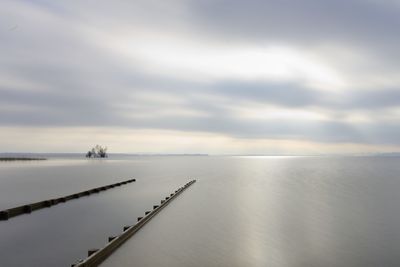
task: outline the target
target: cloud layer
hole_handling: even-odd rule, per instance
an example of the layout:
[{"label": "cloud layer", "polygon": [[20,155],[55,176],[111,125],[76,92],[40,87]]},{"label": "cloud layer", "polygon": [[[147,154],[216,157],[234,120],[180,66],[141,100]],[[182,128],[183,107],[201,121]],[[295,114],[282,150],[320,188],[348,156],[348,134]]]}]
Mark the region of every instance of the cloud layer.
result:
[{"label": "cloud layer", "polygon": [[[303,144],[294,149],[296,153],[313,151],[328,152],[350,151],[357,145],[357,152],[397,150],[400,146],[400,108],[398,49],[400,41],[395,33],[400,25],[400,4],[395,1],[354,0],[340,1],[303,0],[297,1],[276,1],[176,0],[164,2],[143,0],[127,1],[11,1],[5,0],[0,11],[0,128],[9,133],[0,140],[0,150],[11,150],[9,137],[13,131],[20,136],[23,129],[33,129],[44,134],[60,134],[56,129],[66,129],[75,136],[84,135],[90,129],[108,129],[112,132],[131,135],[148,130],[157,139],[162,132],[175,132],[177,136],[202,136],[181,144],[176,141],[177,151],[194,152],[201,150],[211,137],[230,139],[213,152],[262,152],[253,145],[258,142],[265,152],[290,153],[292,149],[285,144]],[[59,141],[46,148],[46,142],[32,138],[33,146],[25,149],[61,150],[66,146]],[[149,147],[145,150],[157,152],[157,148],[147,140]],[[123,152],[135,152],[135,148],[129,147]],[[71,149],[81,150],[82,143]],[[242,143],[239,149],[235,142]],[[336,143],[337,151],[331,148]]]}]

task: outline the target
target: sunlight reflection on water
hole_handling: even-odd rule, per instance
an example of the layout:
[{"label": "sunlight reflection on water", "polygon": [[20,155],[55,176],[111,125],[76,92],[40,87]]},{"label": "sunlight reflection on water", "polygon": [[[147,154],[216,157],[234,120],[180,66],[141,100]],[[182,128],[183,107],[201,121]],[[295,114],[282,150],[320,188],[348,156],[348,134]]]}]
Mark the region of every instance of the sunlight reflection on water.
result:
[{"label": "sunlight reflection on water", "polygon": [[0,166],[0,205],[7,207],[30,200],[68,193],[133,177],[137,178],[137,182],[126,186],[12,219],[8,221],[0,221],[0,257],[7,266],[67,266],[86,255],[87,249],[104,245],[108,236],[120,233],[122,226],[133,222],[155,203],[191,178],[196,178],[198,182],[189,189],[158,215],[105,262],[104,266],[180,266],[383,266],[397,266],[400,261],[400,195],[397,191],[400,186],[400,158],[346,157],[134,157],[128,159],[99,162],[73,159]]}]

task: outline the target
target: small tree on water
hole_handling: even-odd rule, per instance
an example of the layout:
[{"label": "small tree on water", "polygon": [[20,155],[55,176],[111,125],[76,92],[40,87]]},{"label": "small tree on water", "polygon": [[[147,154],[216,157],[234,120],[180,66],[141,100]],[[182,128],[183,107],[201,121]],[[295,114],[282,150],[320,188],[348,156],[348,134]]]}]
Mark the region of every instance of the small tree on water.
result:
[{"label": "small tree on water", "polygon": [[108,157],[107,152],[107,147],[99,146],[101,145],[97,145],[87,152],[86,157],[89,158],[106,158]]}]

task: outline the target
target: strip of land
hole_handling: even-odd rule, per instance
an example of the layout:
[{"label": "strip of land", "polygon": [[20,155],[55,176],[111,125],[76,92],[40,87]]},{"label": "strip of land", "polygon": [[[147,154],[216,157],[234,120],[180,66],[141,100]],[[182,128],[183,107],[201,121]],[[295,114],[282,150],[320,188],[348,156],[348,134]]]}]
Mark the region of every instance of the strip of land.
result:
[{"label": "strip of land", "polygon": [[42,160],[46,160],[46,158],[40,158],[24,157],[0,157],[0,161],[27,161]]}]

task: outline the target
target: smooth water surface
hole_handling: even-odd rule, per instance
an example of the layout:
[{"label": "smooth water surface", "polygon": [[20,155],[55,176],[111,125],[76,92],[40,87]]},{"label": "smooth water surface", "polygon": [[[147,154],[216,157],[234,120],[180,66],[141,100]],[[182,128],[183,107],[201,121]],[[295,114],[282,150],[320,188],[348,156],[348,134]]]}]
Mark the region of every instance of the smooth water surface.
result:
[{"label": "smooth water surface", "polygon": [[60,159],[41,162],[6,164],[0,163],[0,207],[6,208],[32,200],[40,200],[135,177],[137,182],[118,188],[5,221],[0,221],[0,257],[4,266],[68,266],[80,258],[84,258],[89,248],[102,247],[106,242],[107,237],[121,232],[124,225],[133,223],[156,203],[193,177],[198,181],[170,204],[105,262],[103,266],[289,266],[399,266],[400,259],[400,158],[390,157],[211,157],[134,157],[118,160],[92,161],[72,159]]}]

